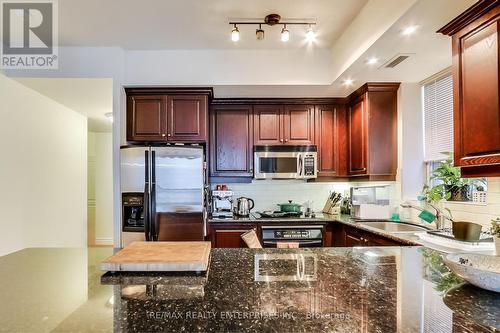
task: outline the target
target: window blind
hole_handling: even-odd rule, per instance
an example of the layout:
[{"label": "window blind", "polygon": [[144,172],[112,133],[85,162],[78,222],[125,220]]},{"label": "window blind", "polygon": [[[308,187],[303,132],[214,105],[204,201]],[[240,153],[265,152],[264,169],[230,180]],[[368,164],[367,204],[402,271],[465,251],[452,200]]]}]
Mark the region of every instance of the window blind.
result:
[{"label": "window blind", "polygon": [[423,90],[424,123],[425,153],[425,157],[426,161],[431,161],[442,160],[447,158],[446,152],[453,152],[453,94],[452,75],[439,78],[424,85]]}]

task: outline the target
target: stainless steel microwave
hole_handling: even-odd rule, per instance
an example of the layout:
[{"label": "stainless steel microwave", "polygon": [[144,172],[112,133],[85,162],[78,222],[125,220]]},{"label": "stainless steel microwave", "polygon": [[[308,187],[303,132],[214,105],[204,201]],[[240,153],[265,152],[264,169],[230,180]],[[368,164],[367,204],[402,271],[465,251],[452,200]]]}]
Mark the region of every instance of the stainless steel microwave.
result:
[{"label": "stainless steel microwave", "polygon": [[284,145],[282,146],[254,146],[254,179],[309,179],[317,177],[317,145],[292,146]]}]

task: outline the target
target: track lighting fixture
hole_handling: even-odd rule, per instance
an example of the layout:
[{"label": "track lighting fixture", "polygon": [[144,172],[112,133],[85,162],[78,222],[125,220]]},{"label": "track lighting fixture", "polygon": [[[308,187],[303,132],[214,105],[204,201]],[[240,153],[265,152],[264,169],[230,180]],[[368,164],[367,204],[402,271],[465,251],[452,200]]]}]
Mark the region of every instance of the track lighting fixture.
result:
[{"label": "track lighting fixture", "polygon": [[316,38],[316,34],[312,28],[312,27],[310,24],[309,26],[306,33],[306,40],[310,42],[315,40]]},{"label": "track lighting fixture", "polygon": [[262,24],[259,24],[259,28],[256,31],[256,36],[257,40],[263,40],[265,35],[264,32],[264,30],[262,30],[261,25]]},{"label": "track lighting fixture", "polygon": [[233,42],[239,41],[240,37],[240,33],[238,29],[238,25],[258,25],[258,29],[256,29],[256,36],[257,40],[263,40],[265,36],[265,33],[261,26],[265,24],[269,26],[282,25],[281,33],[280,38],[282,42],[288,42],[290,39],[290,32],[287,28],[287,25],[307,25],[308,27],[306,34],[306,41],[314,41],[316,37],[316,34],[312,27],[312,26],[317,24],[312,20],[299,21],[293,20],[286,22],[280,22],[281,16],[277,14],[271,14],[266,16],[262,22],[248,21],[244,20],[238,21],[231,21],[228,23],[234,26],[231,32],[231,38]]},{"label": "track lighting fixture", "polygon": [[234,28],[232,30],[231,35],[231,39],[234,43],[235,42],[239,41],[240,37],[240,34],[236,24],[234,24]]},{"label": "track lighting fixture", "polygon": [[284,24],[284,26],[281,32],[281,41],[284,42],[288,42],[290,38],[290,34],[289,30],[286,29],[286,24]]}]

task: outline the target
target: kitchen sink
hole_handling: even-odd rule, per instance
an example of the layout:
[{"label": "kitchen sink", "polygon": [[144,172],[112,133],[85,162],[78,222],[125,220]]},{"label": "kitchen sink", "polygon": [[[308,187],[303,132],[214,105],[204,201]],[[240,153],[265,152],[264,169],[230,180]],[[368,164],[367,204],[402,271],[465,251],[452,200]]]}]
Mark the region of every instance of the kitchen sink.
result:
[{"label": "kitchen sink", "polygon": [[385,222],[375,221],[373,222],[357,222],[357,224],[377,229],[385,231],[391,233],[411,233],[429,230],[430,229],[420,226],[409,224],[398,222]]}]

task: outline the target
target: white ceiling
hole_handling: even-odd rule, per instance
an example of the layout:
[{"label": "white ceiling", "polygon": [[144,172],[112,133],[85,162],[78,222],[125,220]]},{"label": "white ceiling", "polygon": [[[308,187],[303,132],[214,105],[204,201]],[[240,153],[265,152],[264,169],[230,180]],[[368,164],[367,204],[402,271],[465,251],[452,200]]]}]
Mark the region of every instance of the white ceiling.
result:
[{"label": "white ceiling", "polygon": [[88,121],[89,130],[95,132],[111,132],[112,128],[112,124],[104,114],[112,112],[113,84],[112,79],[104,78],[13,78],[26,86],[77,112],[87,117]]},{"label": "white ceiling", "polygon": [[[215,95],[219,97],[231,97],[235,96],[250,97],[324,97],[328,96],[345,97],[358,88],[366,82],[419,82],[451,66],[452,57],[451,50],[451,38],[435,32],[477,1],[475,0],[419,0],[401,17],[330,85],[255,85],[249,86],[225,85],[215,86]],[[410,54],[410,58],[391,69],[381,66],[398,54]],[[400,31],[409,25],[419,25],[416,33],[410,36],[403,36]],[[369,65],[365,62],[372,57],[378,58],[378,63],[374,65]],[[354,81],[352,85],[347,86],[343,83],[346,78]]]},{"label": "white ceiling", "polygon": [[[381,81],[419,82],[450,66],[452,61],[451,44],[451,38],[435,32],[476,2],[476,0],[420,0],[388,30],[332,84],[335,91],[348,94],[366,82]],[[383,68],[383,65],[398,54],[409,54],[409,58],[393,68]],[[410,25],[418,26],[417,30],[413,35],[407,36],[402,35],[401,30]],[[348,88],[342,82],[348,78],[354,80],[354,84]],[[378,59],[378,63],[373,65],[367,64],[367,60],[372,57]]]},{"label": "white ceiling", "polygon": [[282,43],[279,38],[281,26],[264,26],[266,37],[262,42],[255,39],[255,26],[240,26],[241,40],[234,44],[230,39],[231,27],[228,23],[230,19],[252,18],[263,19],[267,14],[278,13],[284,18],[293,19],[315,19],[317,23],[317,47],[330,48],[335,41],[358,13],[369,0],[251,0],[193,0],[171,1],[147,0],[64,0],[59,2],[59,43],[63,46],[115,46],[130,50],[145,49],[155,50],[164,49],[272,49],[299,48],[304,47],[305,26],[288,26],[291,33],[290,43]]}]

